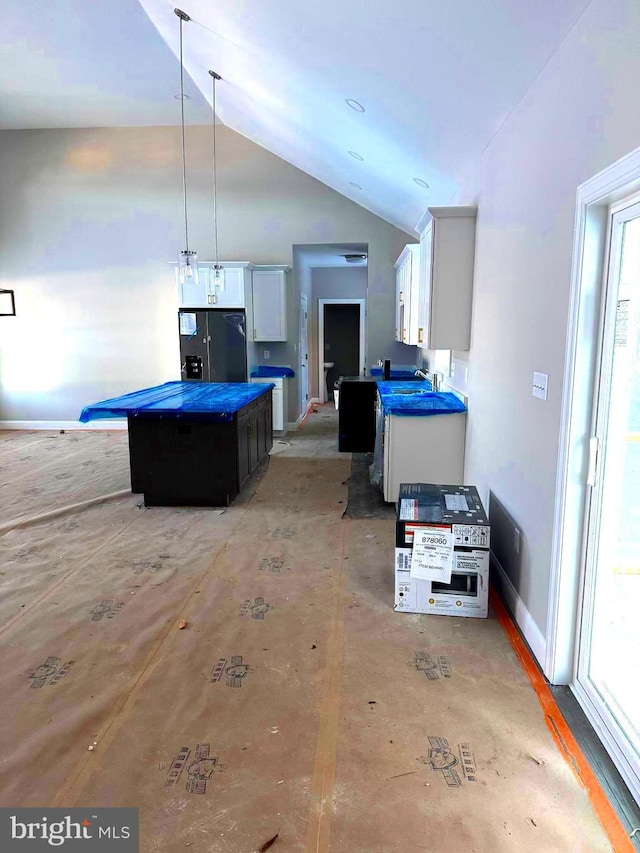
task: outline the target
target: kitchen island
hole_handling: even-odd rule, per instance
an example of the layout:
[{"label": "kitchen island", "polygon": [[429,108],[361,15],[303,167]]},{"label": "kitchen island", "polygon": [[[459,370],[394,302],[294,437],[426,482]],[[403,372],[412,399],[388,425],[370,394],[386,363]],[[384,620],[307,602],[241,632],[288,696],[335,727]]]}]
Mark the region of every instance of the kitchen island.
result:
[{"label": "kitchen island", "polygon": [[400,484],[421,482],[458,485],[463,483],[466,418],[466,405],[456,394],[449,392],[432,392],[430,382],[377,382],[376,425],[374,460],[371,470],[372,480],[380,485],[386,502],[397,502]]},{"label": "kitchen island", "polygon": [[188,383],[176,381],[145,389],[94,404],[83,409],[79,421],[86,422],[94,419],[127,417],[132,492],[143,492],[146,506],[225,506],[230,504],[261,460],[268,454],[272,446],[272,384],[228,383]]}]

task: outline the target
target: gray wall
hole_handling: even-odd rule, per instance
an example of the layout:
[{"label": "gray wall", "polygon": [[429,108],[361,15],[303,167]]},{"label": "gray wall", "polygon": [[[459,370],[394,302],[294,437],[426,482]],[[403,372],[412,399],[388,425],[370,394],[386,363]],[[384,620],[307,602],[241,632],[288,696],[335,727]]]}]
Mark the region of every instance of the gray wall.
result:
[{"label": "gray wall", "polygon": [[[539,631],[539,641],[531,644],[543,655],[548,605],[557,463],[577,186],[640,145],[640,100],[636,94],[640,73],[640,7],[635,0],[594,0],[468,175],[455,203],[478,205],[472,339],[471,352],[457,357],[455,383],[470,393],[464,480],[478,486],[485,501],[491,491],[511,518],[516,519],[523,533],[517,571],[511,579],[523,605]],[[549,374],[549,396],[547,402],[531,397],[533,370]],[[507,526],[502,551],[515,548],[513,534]],[[464,382],[464,367],[468,367],[468,383]]]},{"label": "gray wall", "polygon": [[[0,132],[0,287],[15,288],[18,317],[2,320],[0,339],[0,420],[74,420],[84,404],[179,377],[175,277],[169,264],[183,247],[179,128],[135,128],[8,131]],[[217,141],[220,258],[265,263],[292,263],[294,244],[358,242],[369,244],[369,306],[374,318],[370,341],[376,351],[387,346],[394,334],[394,262],[409,238],[404,233],[241,136],[221,126]],[[213,250],[211,158],[211,129],[191,126],[187,131],[190,243],[202,259],[211,259]],[[297,364],[298,285],[292,272],[289,276],[290,340],[284,345],[272,345],[271,363]],[[290,415],[299,412],[298,383],[292,384]]]}]

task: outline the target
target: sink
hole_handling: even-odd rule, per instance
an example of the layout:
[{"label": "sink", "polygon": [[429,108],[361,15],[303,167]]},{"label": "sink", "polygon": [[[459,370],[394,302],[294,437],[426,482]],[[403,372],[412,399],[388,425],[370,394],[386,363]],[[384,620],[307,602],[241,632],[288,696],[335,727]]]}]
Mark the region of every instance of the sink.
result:
[{"label": "sink", "polygon": [[388,392],[394,395],[404,395],[429,394],[433,392],[427,390],[421,389],[392,389]]}]

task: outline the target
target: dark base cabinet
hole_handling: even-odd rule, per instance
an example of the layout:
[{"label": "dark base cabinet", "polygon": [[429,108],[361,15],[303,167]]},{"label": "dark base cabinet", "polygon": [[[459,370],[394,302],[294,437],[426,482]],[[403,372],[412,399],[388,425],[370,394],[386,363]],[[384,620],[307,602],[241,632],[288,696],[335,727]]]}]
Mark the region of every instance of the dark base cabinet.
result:
[{"label": "dark base cabinet", "polygon": [[258,464],[268,453],[272,446],[272,411],[271,388],[235,413],[231,422],[216,422],[203,415],[177,417],[144,413],[128,417],[129,441],[132,491],[144,494],[145,506],[226,506],[231,503]]},{"label": "dark base cabinet", "polygon": [[340,385],[338,418],[339,422],[338,435],[338,447],[340,452],[354,452],[365,453],[374,451],[375,441],[375,405],[377,385],[375,380],[355,377],[343,379]]}]

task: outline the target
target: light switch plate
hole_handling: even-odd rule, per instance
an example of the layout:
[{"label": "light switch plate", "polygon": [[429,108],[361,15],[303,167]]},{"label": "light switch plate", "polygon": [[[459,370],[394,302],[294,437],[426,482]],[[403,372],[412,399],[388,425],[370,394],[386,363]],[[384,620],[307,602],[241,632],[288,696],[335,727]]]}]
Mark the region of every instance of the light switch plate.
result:
[{"label": "light switch plate", "polygon": [[270,351],[266,349],[264,351],[264,358],[265,360],[269,360],[270,356]]},{"label": "light switch plate", "polygon": [[547,393],[548,375],[534,371],[533,378],[533,382],[532,395],[543,400],[547,400]]}]

